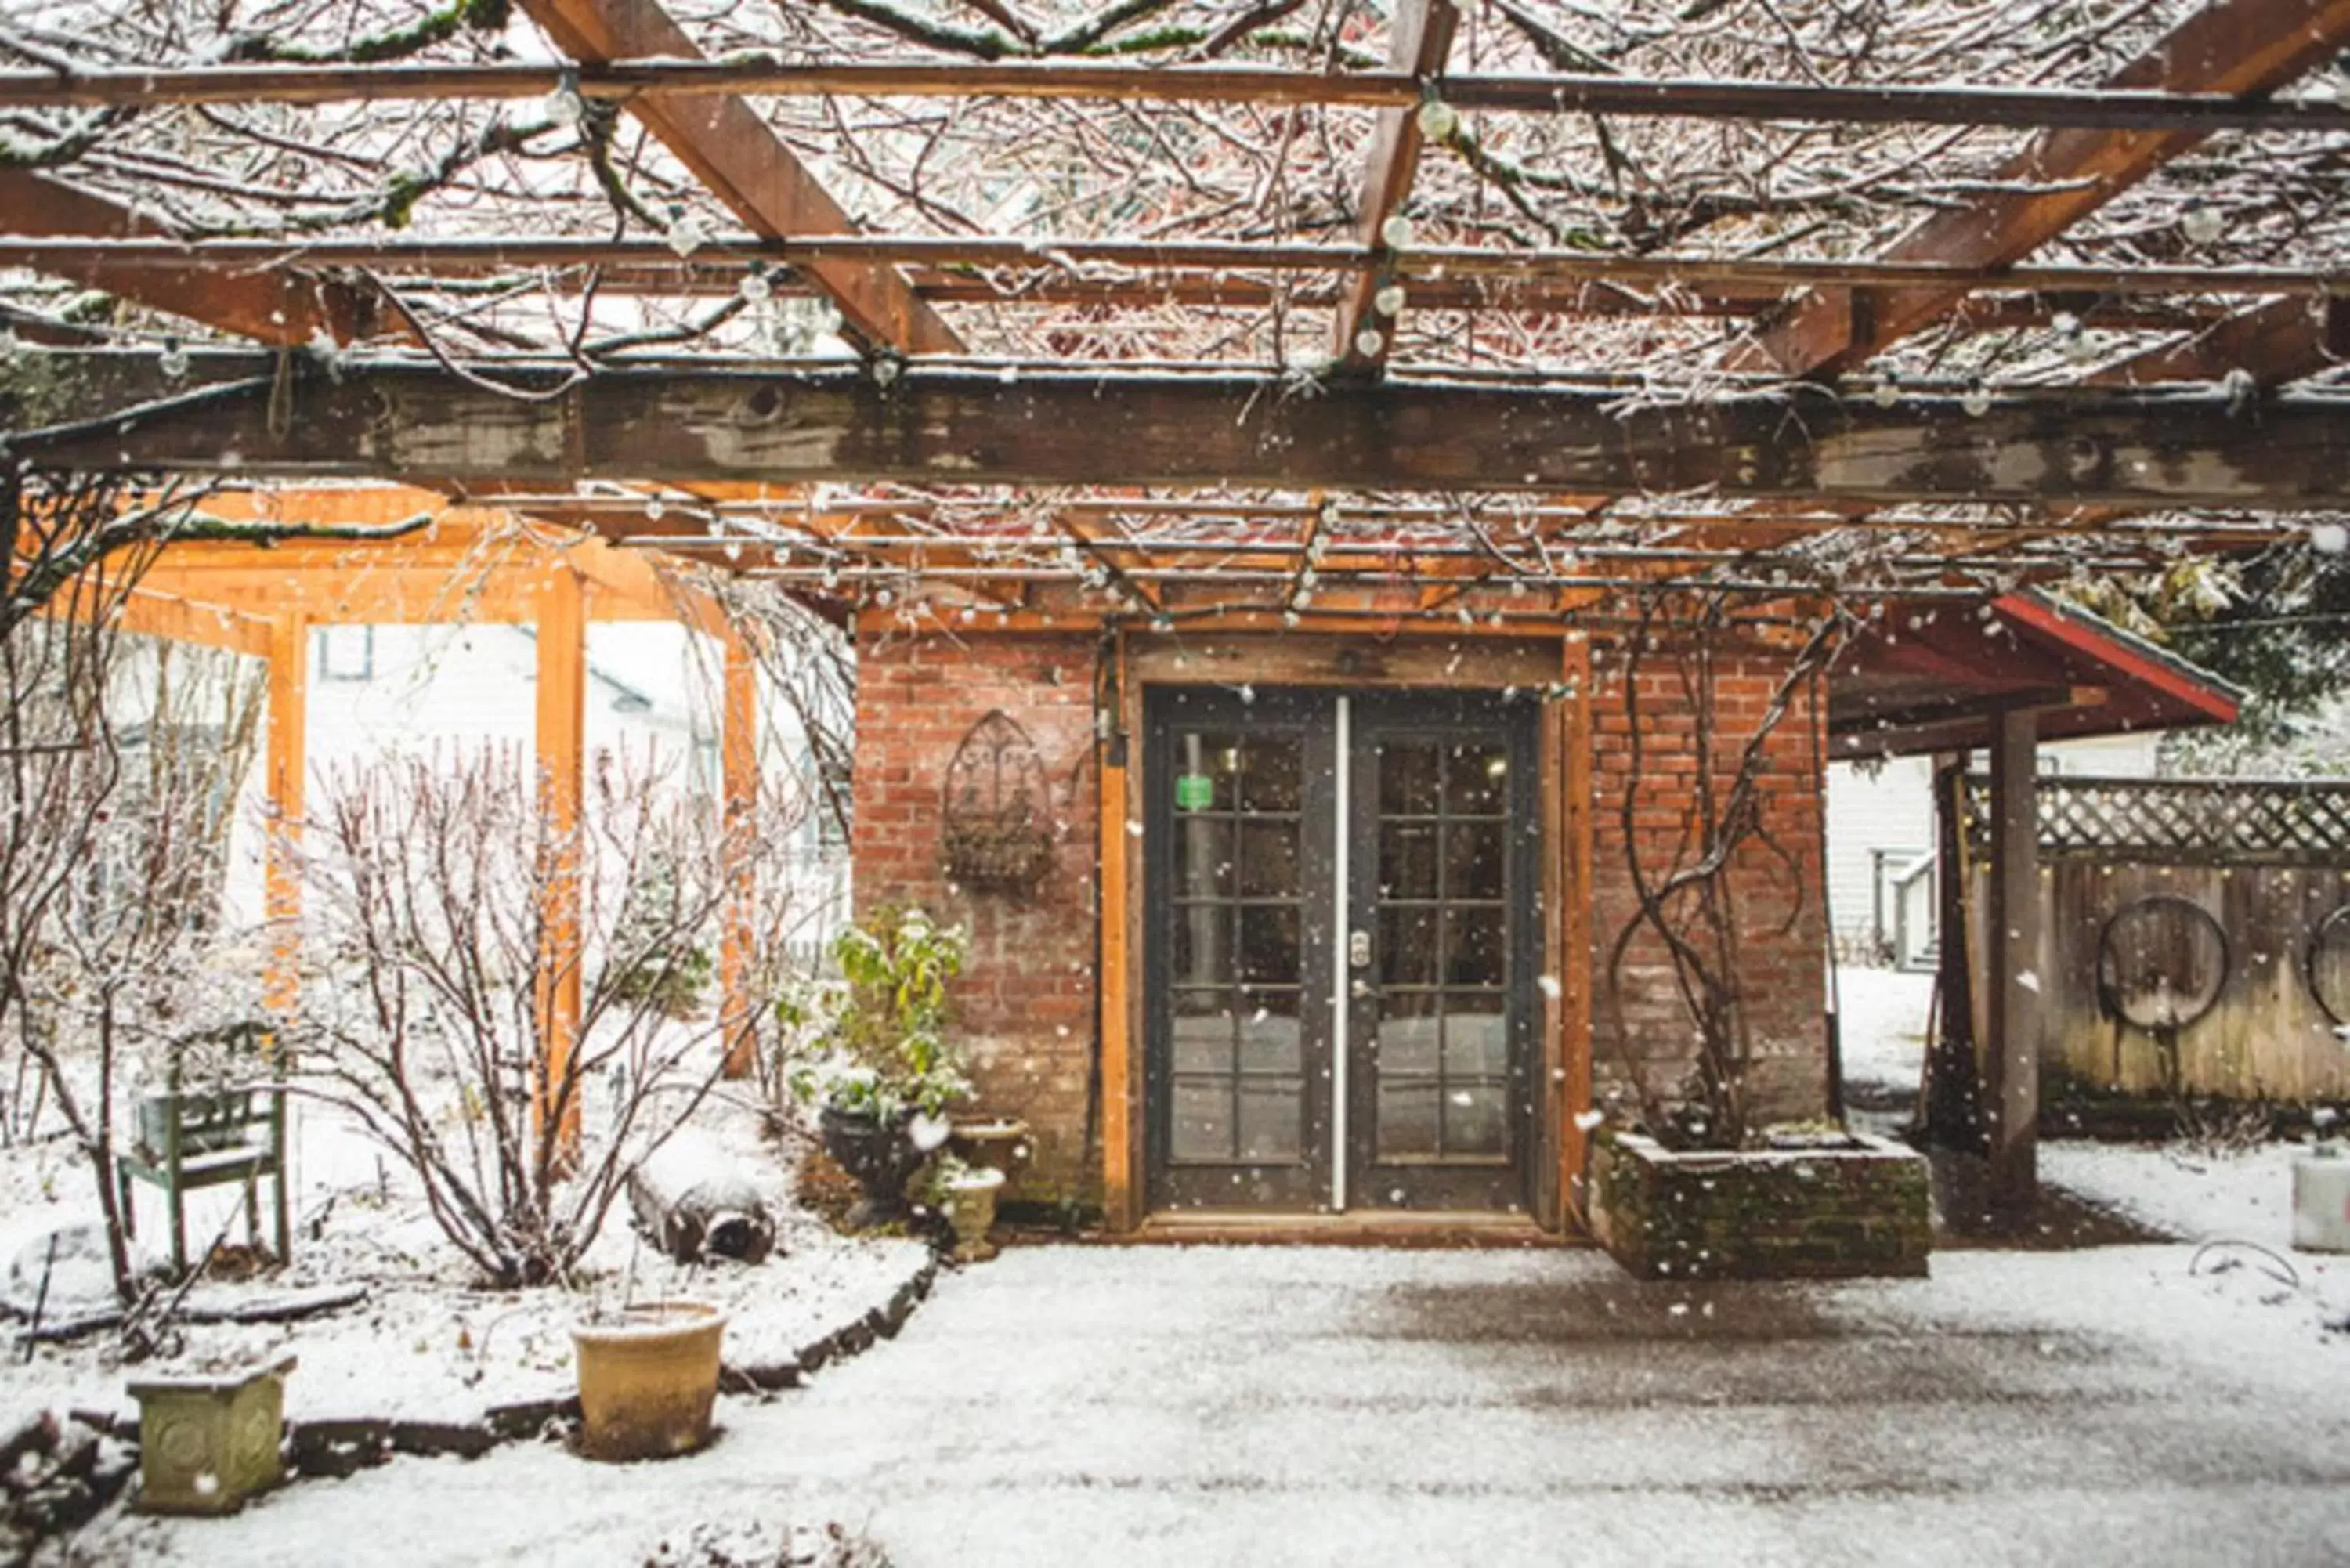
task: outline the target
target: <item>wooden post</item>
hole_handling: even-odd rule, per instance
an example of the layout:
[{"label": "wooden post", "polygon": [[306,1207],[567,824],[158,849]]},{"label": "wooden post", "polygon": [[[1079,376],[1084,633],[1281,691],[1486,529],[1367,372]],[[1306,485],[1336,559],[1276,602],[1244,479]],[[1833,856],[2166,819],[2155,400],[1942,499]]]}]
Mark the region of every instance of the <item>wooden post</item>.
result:
[{"label": "wooden post", "polygon": [[723,1071],[730,1079],[749,1076],[755,1064],[755,1046],[751,1029],[750,966],[757,801],[760,785],[757,663],[739,631],[725,633],[722,739],[723,867],[727,886],[721,952],[721,1014],[723,1037],[728,1042]]},{"label": "wooden post", "polygon": [[299,1001],[301,881],[298,849],[307,773],[307,702],[309,626],[305,616],[291,614],[273,618],[268,628],[265,783],[270,817],[265,853],[265,914],[272,934],[264,1000],[280,1016],[289,1016]]},{"label": "wooden post", "polygon": [[541,1034],[536,1106],[542,1133],[551,1114],[565,1148],[576,1148],[579,1134],[579,1095],[577,1084],[565,1088],[577,1039],[582,1007],[580,853],[578,840],[584,783],[586,630],[584,596],[578,576],[558,566],[542,582],[537,610],[536,747],[540,805],[554,860],[545,886],[544,943],[537,1012]]},{"label": "wooden post", "polygon": [[1969,752],[1961,751],[1937,760],[1933,776],[1937,846],[1936,888],[1939,992],[1934,1033],[1929,1043],[1921,1112],[1929,1141],[1936,1147],[1978,1154],[1985,1152],[1981,1068],[1976,1050],[1973,974],[1968,910],[1971,888],[1964,814]]},{"label": "wooden post", "polygon": [[1593,1102],[1594,899],[1593,856],[1596,812],[1592,722],[1592,662],[1588,635],[1577,633],[1566,639],[1563,676],[1570,690],[1563,702],[1562,828],[1559,971],[1555,978],[1560,1007],[1562,1088],[1559,1096],[1562,1180],[1567,1209],[1579,1221],[1589,1212],[1585,1187],[1589,1139],[1583,1119]]},{"label": "wooden post", "polygon": [[1099,743],[1097,753],[1097,929],[1099,976],[1099,1067],[1105,1211],[1112,1231],[1131,1230],[1139,1220],[1135,1166],[1128,924],[1129,917],[1128,834],[1130,748],[1140,738],[1127,732],[1128,673],[1122,642],[1104,655],[1116,662],[1111,687],[1119,732]]},{"label": "wooden post", "polygon": [[2036,770],[2036,717],[2033,711],[2008,709],[1995,717],[1991,762],[1991,843],[1984,941],[1990,999],[1984,1057],[1985,1117],[1989,1140],[1989,1203],[1994,1212],[2013,1217],[2029,1211],[2036,1199],[2036,1123],[2038,1091],[2038,925]]}]

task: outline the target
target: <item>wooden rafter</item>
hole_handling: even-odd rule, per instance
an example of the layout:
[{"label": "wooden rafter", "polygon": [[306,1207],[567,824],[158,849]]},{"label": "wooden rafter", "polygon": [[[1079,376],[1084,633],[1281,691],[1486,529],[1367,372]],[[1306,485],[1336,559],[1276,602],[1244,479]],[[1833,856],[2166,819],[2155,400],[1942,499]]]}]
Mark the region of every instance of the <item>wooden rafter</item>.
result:
[{"label": "wooden rafter", "polygon": [[[2017,262],[2202,139],[2197,131],[2064,131],[2043,133],[2009,163],[1998,182],[2043,187],[2037,193],[1991,195],[1923,220],[1888,251],[1887,260],[1984,267]],[[2245,95],[2271,92],[2336,56],[2350,41],[2350,0],[2218,0],[2188,18],[2111,81],[2112,88]],[[1958,289],[1854,290],[1811,294],[1734,361],[1737,368],[1804,376],[1855,367],[1949,311],[1964,296]]]},{"label": "wooden rafter", "polygon": [[[1380,265],[1356,276],[1346,287],[1335,320],[1333,357],[1340,368],[1359,372],[1373,369],[1386,361],[1396,321],[1375,309],[1379,291],[1389,285],[1398,248],[1388,244],[1387,225],[1402,213],[1416,174],[1423,140],[1416,107],[1407,104],[1380,110],[1369,146],[1357,206],[1357,244],[1378,254]],[[1440,76],[1447,63],[1459,18],[1452,0],[1397,0],[1390,23],[1389,67],[1416,80]],[[1373,333],[1378,343],[1365,351]]]},{"label": "wooden rafter", "polygon": [[2290,296],[2272,300],[2098,369],[2083,379],[2098,385],[2137,385],[2220,379],[2239,371],[2263,386],[2289,383],[2350,359],[2350,312],[2340,299]]},{"label": "wooden rafter", "polygon": [[[193,268],[160,269],[115,264],[101,249],[88,253],[75,265],[50,269],[147,306],[270,345],[305,345],[322,334],[344,344],[373,332],[377,317],[374,299],[348,284],[287,270],[227,272]],[[111,200],[29,171],[0,168],[0,221],[15,234],[71,236],[108,242],[169,237],[164,226]]]},{"label": "wooden rafter", "polygon": [[[703,184],[755,233],[774,238],[851,232],[856,226],[847,213],[748,105],[734,96],[635,100],[630,109]],[[524,0],[524,7],[562,50],[584,63],[598,64],[631,57],[691,60],[702,58],[699,47],[655,0]],[[871,344],[916,354],[951,353],[962,348],[954,333],[933,309],[915,296],[903,277],[887,265],[834,261],[813,263],[809,270],[834,298],[848,328]]]}]

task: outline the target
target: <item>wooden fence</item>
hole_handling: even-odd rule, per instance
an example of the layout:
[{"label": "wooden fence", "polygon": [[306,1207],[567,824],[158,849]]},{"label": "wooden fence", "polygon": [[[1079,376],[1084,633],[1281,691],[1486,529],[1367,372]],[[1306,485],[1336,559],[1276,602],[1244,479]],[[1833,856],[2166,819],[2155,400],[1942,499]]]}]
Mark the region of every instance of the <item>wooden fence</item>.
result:
[{"label": "wooden fence", "polygon": [[[2298,1102],[2350,1096],[2350,784],[2054,778],[2039,780],[2042,933],[2036,973],[2042,1002],[2044,1099],[2057,1099],[2068,1089],[2142,1096],[2184,1094]],[[1966,794],[1970,951],[1981,953],[1986,781],[1971,777]],[[1985,978],[1975,965],[1976,1018],[1981,1020]]]}]

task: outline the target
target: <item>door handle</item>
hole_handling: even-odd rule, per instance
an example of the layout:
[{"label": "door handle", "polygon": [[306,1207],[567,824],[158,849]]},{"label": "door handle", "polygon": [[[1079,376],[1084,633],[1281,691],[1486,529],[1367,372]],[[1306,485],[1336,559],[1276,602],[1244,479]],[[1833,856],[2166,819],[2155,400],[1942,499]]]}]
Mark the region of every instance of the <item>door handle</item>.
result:
[{"label": "door handle", "polygon": [[1366,999],[1375,994],[1374,989],[1368,981],[1358,977],[1351,981],[1349,989],[1350,996],[1357,1000]]}]

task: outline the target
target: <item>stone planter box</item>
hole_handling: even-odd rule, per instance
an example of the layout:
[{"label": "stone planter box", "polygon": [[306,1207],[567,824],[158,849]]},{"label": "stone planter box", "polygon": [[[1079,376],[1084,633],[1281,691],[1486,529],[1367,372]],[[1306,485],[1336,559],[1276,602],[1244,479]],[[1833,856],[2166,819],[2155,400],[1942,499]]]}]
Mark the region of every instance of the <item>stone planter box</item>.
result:
[{"label": "stone planter box", "polygon": [[130,1382],[128,1391],[140,1406],[141,1483],[137,1507],[147,1513],[224,1514],[236,1511],[249,1497],[283,1480],[282,1440],[285,1379],[296,1363],[288,1355],[271,1366],[242,1376],[169,1377]]},{"label": "stone planter box", "polygon": [[1880,1138],[1856,1134],[1835,1144],[1732,1152],[1669,1150],[1646,1136],[1615,1132],[1596,1140],[1592,1152],[1591,1215],[1595,1237],[1627,1271],[1639,1277],[1664,1280],[1925,1276],[1930,1241],[1930,1198],[1927,1162],[1913,1150]]}]

